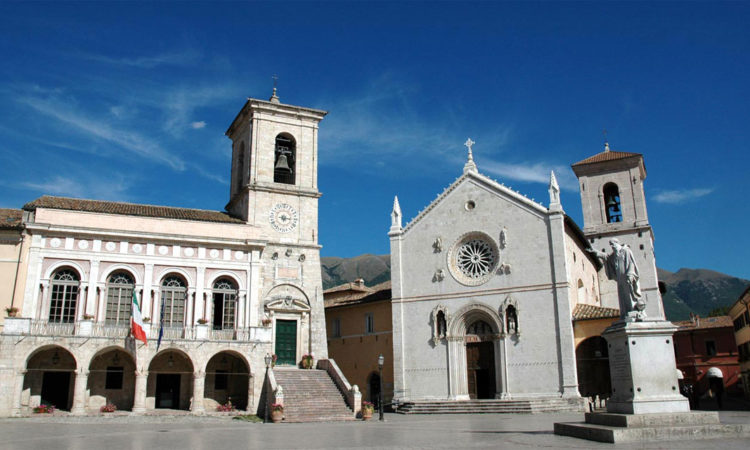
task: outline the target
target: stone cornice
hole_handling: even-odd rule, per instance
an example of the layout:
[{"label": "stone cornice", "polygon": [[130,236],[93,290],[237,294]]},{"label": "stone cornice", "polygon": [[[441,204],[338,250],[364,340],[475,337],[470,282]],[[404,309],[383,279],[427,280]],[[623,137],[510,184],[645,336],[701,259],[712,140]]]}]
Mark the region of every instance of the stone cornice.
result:
[{"label": "stone cornice", "polygon": [[435,295],[418,296],[398,298],[392,299],[392,303],[405,303],[425,301],[430,301],[447,299],[464,298],[470,297],[474,298],[478,297],[495,296],[502,294],[536,291],[553,289],[568,288],[572,286],[567,282],[554,284],[549,283],[537,285],[517,286],[506,288],[482,290],[475,290]]}]

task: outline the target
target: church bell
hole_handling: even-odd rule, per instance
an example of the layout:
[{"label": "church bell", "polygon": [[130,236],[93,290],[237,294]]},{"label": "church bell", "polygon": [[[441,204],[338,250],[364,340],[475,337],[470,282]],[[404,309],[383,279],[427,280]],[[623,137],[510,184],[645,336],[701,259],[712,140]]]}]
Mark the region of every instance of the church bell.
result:
[{"label": "church bell", "polygon": [[287,155],[281,153],[278,157],[275,167],[276,170],[282,170],[286,171],[291,172],[291,169],[288,164]]},{"label": "church bell", "polygon": [[619,206],[618,202],[615,201],[614,197],[610,197],[606,205],[609,210],[611,208],[613,212],[619,212]]}]

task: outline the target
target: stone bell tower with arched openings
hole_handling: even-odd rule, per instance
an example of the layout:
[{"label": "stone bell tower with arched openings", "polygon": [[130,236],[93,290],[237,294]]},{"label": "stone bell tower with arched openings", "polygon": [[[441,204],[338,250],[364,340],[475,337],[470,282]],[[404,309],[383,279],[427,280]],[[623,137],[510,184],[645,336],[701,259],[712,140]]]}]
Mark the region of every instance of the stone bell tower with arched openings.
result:
[{"label": "stone bell tower with arched openings", "polygon": [[[643,183],[646,177],[646,170],[642,154],[609,150],[609,144],[605,143],[604,151],[573,164],[572,168],[578,178],[581,198],[584,225],[583,232],[593,248],[607,253],[611,252],[609,240],[616,237],[622,244],[628,245],[634,254],[639,271],[641,290],[646,300],[646,312],[648,319],[661,320],[665,318],[658,286],[654,249],[654,235],[648,219]],[[607,279],[602,270],[600,274],[600,289],[602,305],[617,308],[618,304],[616,283]]]},{"label": "stone bell tower with arched openings", "polygon": [[[327,357],[327,353],[318,239],[318,200],[321,195],[318,189],[317,169],[318,157],[318,125],[328,112],[320,110],[281,103],[275,88],[269,100],[248,99],[226,132],[232,143],[232,161],[230,199],[226,207],[229,213],[255,227],[260,238],[267,242],[259,262],[260,270],[259,314],[273,326],[275,350],[283,364],[296,363],[304,353],[314,352],[316,359]],[[280,353],[282,345],[289,354]]]}]

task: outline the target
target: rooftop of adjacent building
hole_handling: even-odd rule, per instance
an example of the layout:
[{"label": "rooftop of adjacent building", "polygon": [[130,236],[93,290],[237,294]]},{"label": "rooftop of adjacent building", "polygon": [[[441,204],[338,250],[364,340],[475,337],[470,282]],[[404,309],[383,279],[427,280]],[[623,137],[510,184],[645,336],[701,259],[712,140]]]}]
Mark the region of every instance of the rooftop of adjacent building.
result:
[{"label": "rooftop of adjacent building", "polygon": [[198,221],[241,224],[245,222],[240,219],[230,216],[227,212],[173,207],[131,203],[60,197],[44,195],[24,205],[23,210],[34,211],[39,208],[123,215]]},{"label": "rooftop of adjacent building", "polygon": [[691,315],[691,319],[686,321],[672,322],[679,327],[677,331],[697,330],[728,327],[733,329],[733,322],[730,316],[721,316],[701,318],[699,315]]},{"label": "rooftop of adjacent building", "polygon": [[617,318],[621,315],[619,309],[603,307],[589,304],[578,303],[573,310],[573,321],[588,320],[613,318]]},{"label": "rooftop of adjacent building", "polygon": [[16,209],[8,209],[0,208],[0,229],[8,229],[15,230],[23,228],[22,219],[22,215],[23,211]]},{"label": "rooftop of adjacent building", "polygon": [[360,279],[331,288],[324,291],[324,304],[325,308],[339,307],[372,302],[382,300],[391,300],[391,281],[387,281],[370,287],[365,286],[364,279]]}]

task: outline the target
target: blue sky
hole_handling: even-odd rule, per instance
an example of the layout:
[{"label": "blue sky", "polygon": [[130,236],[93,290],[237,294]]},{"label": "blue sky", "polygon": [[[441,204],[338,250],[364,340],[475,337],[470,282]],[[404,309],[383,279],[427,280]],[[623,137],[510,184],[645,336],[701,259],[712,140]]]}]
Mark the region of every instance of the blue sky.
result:
[{"label": "blue sky", "polygon": [[0,207],[16,207],[45,194],[222,210],[228,199],[230,142],[223,134],[247,97],[268,98],[276,73],[282,102],[329,110],[320,130],[320,239],[325,257],[389,252],[387,233],[393,196],[398,194],[405,217],[410,220],[462,172],[467,136],[475,140],[474,155],[480,171],[546,204],[549,169],[554,169],[563,188],[562,201],[566,212],[582,225],[580,200],[570,164],[603,150],[603,128],[613,149],[644,154],[648,173],[646,184],[649,216],[656,235],[657,264],[664,269],[707,268],[750,279],[747,168],[750,137],[750,3],[562,3],[415,3],[6,3],[0,3]]}]

